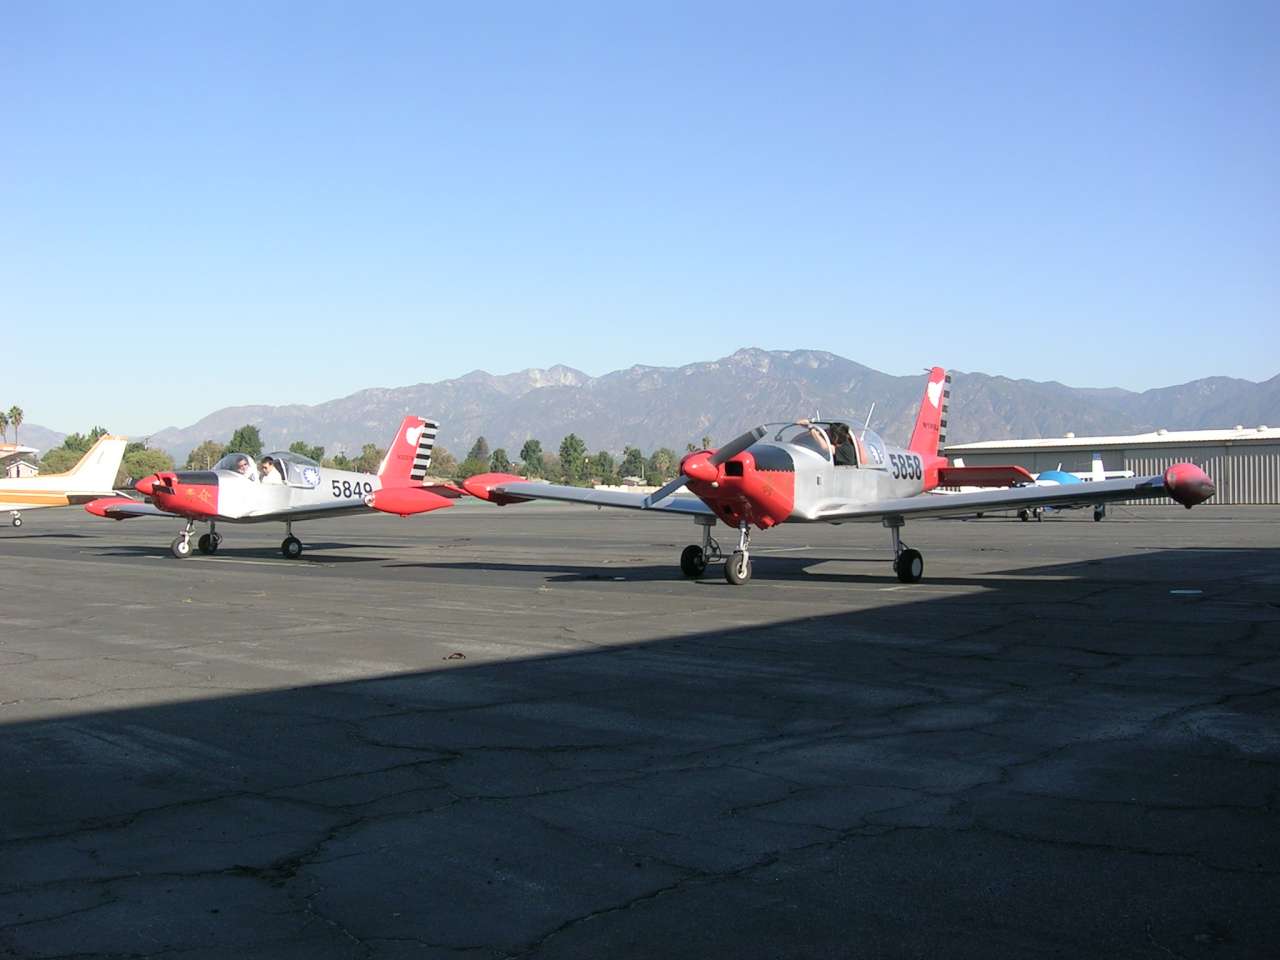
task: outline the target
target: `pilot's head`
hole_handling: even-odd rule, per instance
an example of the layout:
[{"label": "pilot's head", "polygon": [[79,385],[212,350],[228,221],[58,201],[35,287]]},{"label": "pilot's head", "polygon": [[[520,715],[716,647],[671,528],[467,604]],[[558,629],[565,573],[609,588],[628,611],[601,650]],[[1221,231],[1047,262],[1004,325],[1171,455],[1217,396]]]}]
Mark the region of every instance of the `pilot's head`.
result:
[{"label": "pilot's head", "polygon": [[236,466],[237,471],[242,474],[247,474],[250,470],[250,464],[247,458],[242,458],[237,461]]}]

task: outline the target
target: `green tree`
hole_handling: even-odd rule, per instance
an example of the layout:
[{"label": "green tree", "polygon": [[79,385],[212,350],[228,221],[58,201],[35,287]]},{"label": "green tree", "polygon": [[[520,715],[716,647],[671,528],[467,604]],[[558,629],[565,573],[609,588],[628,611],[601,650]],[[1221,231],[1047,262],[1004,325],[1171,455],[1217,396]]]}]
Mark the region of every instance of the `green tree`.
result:
[{"label": "green tree", "polygon": [[311,459],[317,462],[322,462],[324,458],[324,447],[320,446],[312,446],[301,440],[293,442],[289,447],[289,451]]},{"label": "green tree", "polygon": [[350,469],[365,473],[377,473],[386,452],[372,443],[367,443],[363,445],[361,454],[352,461]]},{"label": "green tree", "polygon": [[86,436],[75,432],[64,438],[63,446],[47,451],[40,463],[41,473],[57,473],[66,471],[75,465],[92,446],[97,439],[107,433],[106,427],[96,426]]},{"label": "green tree", "polygon": [[350,470],[354,469],[352,460],[346,456],[344,452],[339,452],[323,464],[341,470]]},{"label": "green tree", "polygon": [[497,448],[492,454],[489,465],[491,472],[509,473],[512,469],[512,465],[504,448]]},{"label": "green tree", "polygon": [[440,477],[454,477],[459,465],[454,455],[441,445],[436,445],[432,451],[430,472],[434,475]]},{"label": "green tree", "polygon": [[526,477],[538,477],[543,475],[543,452],[539,439],[529,439],[523,445],[520,452],[520,458],[523,464],[523,472]]},{"label": "green tree", "polygon": [[127,445],[113,485],[118,488],[128,486],[145,476],[161,471],[173,470],[175,465],[172,457],[163,450],[147,448],[144,442],[132,442]]},{"label": "green tree", "polygon": [[0,438],[7,442],[7,431],[9,424],[9,420],[8,415],[4,411],[0,410]]},{"label": "green tree", "polygon": [[226,447],[226,453],[244,453],[256,459],[262,455],[262,442],[258,427],[246,424],[234,432]]},{"label": "green tree", "polygon": [[638,447],[629,446],[625,447],[620,471],[623,476],[644,477],[646,472],[646,462],[642,452]]},{"label": "green tree", "polygon": [[94,426],[87,435],[76,433],[71,434],[64,438],[62,449],[69,450],[81,455],[88,451],[97,440],[108,432],[106,428],[101,426]]},{"label": "green tree", "polygon": [[190,470],[208,470],[224,456],[227,448],[213,440],[206,440],[191,450],[183,468]]},{"label": "green tree", "polygon": [[490,448],[485,438],[481,435],[475,442],[469,452],[466,459],[487,462],[490,455]]},{"label": "green tree", "polygon": [[585,444],[576,434],[571,433],[562,440],[559,455],[561,471],[566,483],[573,484],[581,483],[585,478]]},{"label": "green tree", "polygon": [[471,457],[468,457],[456,466],[454,474],[456,479],[463,480],[471,476],[478,474],[489,472],[489,464],[487,460],[483,460]]},{"label": "green tree", "polygon": [[7,411],[7,419],[9,424],[11,424],[14,430],[14,442],[17,443],[18,439],[18,429],[22,424],[24,417],[24,411],[19,407],[15,405]]},{"label": "green tree", "polygon": [[614,459],[611,454],[606,451],[601,451],[590,458],[589,474],[593,479],[597,479],[602,483],[609,484],[616,481],[616,468]]},{"label": "green tree", "polygon": [[677,460],[677,456],[674,451],[664,447],[652,453],[647,464],[646,481],[652,485],[659,485],[669,480],[673,477]]}]

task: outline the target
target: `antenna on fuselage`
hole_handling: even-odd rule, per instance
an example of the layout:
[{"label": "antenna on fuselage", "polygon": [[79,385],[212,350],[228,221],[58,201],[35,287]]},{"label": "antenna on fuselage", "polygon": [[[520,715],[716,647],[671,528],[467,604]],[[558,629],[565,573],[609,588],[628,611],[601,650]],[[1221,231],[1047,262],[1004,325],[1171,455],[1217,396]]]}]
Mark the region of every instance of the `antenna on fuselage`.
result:
[{"label": "antenna on fuselage", "polygon": [[864,423],[864,432],[869,428],[869,424],[874,412],[875,406],[874,400]]}]

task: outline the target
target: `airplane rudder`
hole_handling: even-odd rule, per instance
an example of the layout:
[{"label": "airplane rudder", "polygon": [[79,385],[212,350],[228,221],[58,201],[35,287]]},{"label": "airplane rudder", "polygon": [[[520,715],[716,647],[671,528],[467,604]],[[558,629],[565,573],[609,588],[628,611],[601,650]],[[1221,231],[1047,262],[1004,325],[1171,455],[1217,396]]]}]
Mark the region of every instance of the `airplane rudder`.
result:
[{"label": "airplane rudder", "polygon": [[946,438],[949,403],[951,392],[951,374],[941,367],[935,366],[929,372],[917,419],[908,446],[911,451],[927,457],[934,457],[945,444]]},{"label": "airplane rudder", "polygon": [[419,485],[423,483],[431,462],[431,455],[438,427],[437,422],[419,416],[406,416],[401,423],[379,470],[384,486],[401,485]]}]

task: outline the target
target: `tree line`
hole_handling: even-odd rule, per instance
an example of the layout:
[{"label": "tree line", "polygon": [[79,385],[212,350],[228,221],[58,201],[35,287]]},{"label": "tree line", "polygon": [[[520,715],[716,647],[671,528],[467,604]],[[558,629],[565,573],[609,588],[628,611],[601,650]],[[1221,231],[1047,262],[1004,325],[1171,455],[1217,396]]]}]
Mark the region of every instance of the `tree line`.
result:
[{"label": "tree line", "polygon": [[[572,432],[562,439],[557,451],[545,451],[539,439],[526,440],[514,461],[504,447],[491,450],[485,437],[479,437],[461,462],[443,446],[434,446],[430,475],[458,481],[476,474],[488,472],[518,473],[526,477],[574,485],[615,484],[625,481],[659,485],[674,477],[681,456],[666,446],[646,454],[638,447],[627,445],[619,459],[606,450],[590,454],[583,440]],[[264,452],[259,428],[247,424],[236,429],[225,443],[208,439],[191,450],[182,469],[207,470],[229,453],[244,453],[258,460]],[[297,439],[288,450],[331,468],[376,474],[387,451],[373,443],[364,444],[359,454],[351,457],[342,451],[327,457],[324,447]],[[127,447],[115,485],[121,487],[153,472],[175,469],[174,459],[163,450],[148,448],[144,442],[131,442]],[[63,445],[47,452],[41,461],[41,472],[59,472],[71,468],[107,429],[96,425],[86,434],[74,433],[65,438]],[[7,416],[7,423],[21,424],[21,410],[15,407]],[[703,436],[701,448],[710,448],[711,439]],[[686,450],[701,449],[691,442]]]}]

